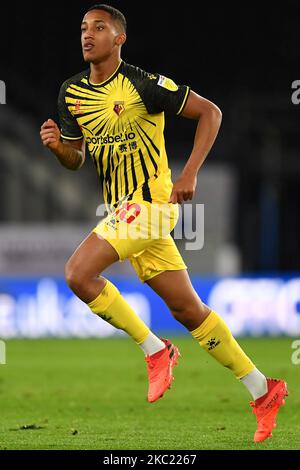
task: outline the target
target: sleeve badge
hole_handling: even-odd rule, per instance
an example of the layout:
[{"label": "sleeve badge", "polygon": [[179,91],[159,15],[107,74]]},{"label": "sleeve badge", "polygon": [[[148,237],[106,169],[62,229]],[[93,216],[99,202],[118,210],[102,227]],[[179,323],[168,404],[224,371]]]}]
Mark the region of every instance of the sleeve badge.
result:
[{"label": "sleeve badge", "polygon": [[178,91],[178,87],[174,82],[174,81],[169,78],[165,77],[166,76],[159,75],[158,83],[157,84],[162,87],[170,91],[174,91],[172,92]]}]

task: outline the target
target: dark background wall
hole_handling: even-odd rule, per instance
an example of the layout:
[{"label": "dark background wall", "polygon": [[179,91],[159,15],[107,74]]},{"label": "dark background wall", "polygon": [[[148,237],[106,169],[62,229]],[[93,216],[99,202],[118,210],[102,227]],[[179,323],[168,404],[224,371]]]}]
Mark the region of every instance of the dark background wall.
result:
[{"label": "dark background wall", "polygon": [[[220,162],[229,165],[237,174],[238,190],[235,207],[234,241],[243,252],[243,268],[247,270],[295,270],[300,268],[299,241],[300,237],[299,206],[299,178],[300,174],[299,133],[300,106],[291,102],[291,83],[299,78],[299,44],[300,34],[298,1],[288,1],[278,4],[271,2],[230,3],[226,2],[186,2],[176,5],[172,2],[136,2],[114,1],[112,5],[122,10],[128,20],[128,40],[123,49],[123,59],[150,72],[158,72],[171,77],[179,83],[189,84],[195,91],[217,103],[223,111],[223,124],[217,141],[207,161],[207,166]],[[93,2],[36,3],[36,1],[1,4],[0,79],[5,81],[7,89],[7,105],[0,107],[0,138],[11,138],[11,142],[21,141],[20,132],[14,135],[16,124],[27,121],[36,132],[26,145],[34,145],[34,149],[27,148],[27,165],[34,165],[34,153],[39,151],[39,126],[48,117],[56,117],[56,101],[59,87],[65,79],[86,67],[82,59],[80,41],[80,23],[85,11]],[[187,158],[192,145],[195,123],[181,119],[170,118],[167,122],[166,134],[169,157],[179,164]],[[27,222],[33,218],[34,197],[28,209],[13,218],[7,210],[7,194],[2,192],[1,221]],[[67,215],[50,195],[47,210],[41,211],[38,219],[48,221],[59,220]],[[2,186],[12,179],[2,160],[0,182]],[[74,217],[81,221],[86,216],[79,208]],[[93,177],[87,169],[83,174],[87,181]]]}]

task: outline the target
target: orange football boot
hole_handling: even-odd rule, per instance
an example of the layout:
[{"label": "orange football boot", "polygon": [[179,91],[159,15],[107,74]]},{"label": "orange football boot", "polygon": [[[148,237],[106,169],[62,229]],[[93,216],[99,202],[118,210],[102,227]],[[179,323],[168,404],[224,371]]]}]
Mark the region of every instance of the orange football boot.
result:
[{"label": "orange football boot", "polygon": [[250,402],[251,407],[253,408],[253,412],[256,416],[257,424],[257,429],[254,435],[254,443],[261,442],[268,438],[272,437],[272,431],[276,426],[276,417],[279,410],[280,406],[286,404],[284,399],[288,394],[287,384],[282,380],[267,378],[267,383],[268,389],[267,393],[253,402]]},{"label": "orange football boot", "polygon": [[163,396],[166,390],[171,387],[172,382],[174,378],[172,373],[180,355],[179,349],[168,341],[162,338],[162,340],[165,344],[165,348],[152,355],[147,355],[145,359],[147,364],[149,384],[148,393],[148,402],[154,402]]}]

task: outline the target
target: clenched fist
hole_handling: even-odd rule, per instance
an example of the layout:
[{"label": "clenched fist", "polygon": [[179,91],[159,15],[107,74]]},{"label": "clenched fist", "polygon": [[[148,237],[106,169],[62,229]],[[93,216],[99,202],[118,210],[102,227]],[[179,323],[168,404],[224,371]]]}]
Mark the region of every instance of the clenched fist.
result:
[{"label": "clenched fist", "polygon": [[173,187],[169,202],[174,204],[178,203],[180,204],[185,201],[193,199],[195,193],[197,182],[197,178],[196,174],[192,173],[187,173],[181,175],[175,183]]},{"label": "clenched fist", "polygon": [[60,131],[57,125],[52,119],[48,119],[46,122],[45,121],[41,127],[41,129],[40,134],[43,145],[54,151],[58,148],[61,142],[60,139]]}]

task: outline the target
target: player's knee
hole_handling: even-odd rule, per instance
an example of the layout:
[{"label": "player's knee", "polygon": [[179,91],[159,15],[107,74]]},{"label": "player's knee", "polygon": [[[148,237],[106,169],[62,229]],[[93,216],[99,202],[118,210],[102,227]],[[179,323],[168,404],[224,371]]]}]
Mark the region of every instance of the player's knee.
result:
[{"label": "player's knee", "polygon": [[174,305],[170,307],[171,312],[175,319],[181,322],[190,318],[194,316],[195,315],[195,311],[194,308],[189,308],[188,306],[182,305]]},{"label": "player's knee", "polygon": [[81,289],[84,282],[84,279],[82,274],[80,270],[75,267],[74,263],[73,263],[69,261],[66,263],[65,270],[65,278],[68,285],[72,291],[76,294],[78,294]]},{"label": "player's knee", "polygon": [[176,320],[185,325],[196,324],[199,326],[202,322],[206,318],[210,311],[207,306],[200,301],[197,302],[173,304],[170,308],[172,314]]}]

